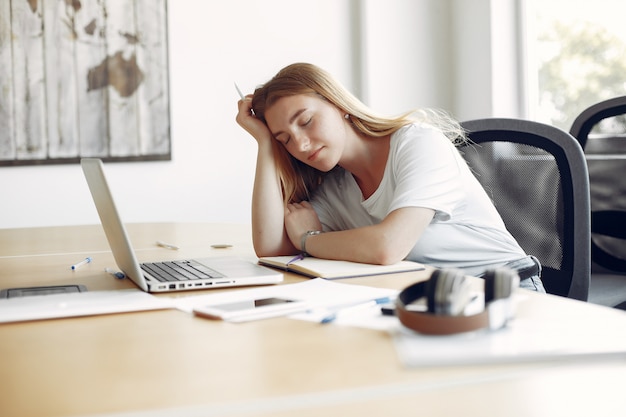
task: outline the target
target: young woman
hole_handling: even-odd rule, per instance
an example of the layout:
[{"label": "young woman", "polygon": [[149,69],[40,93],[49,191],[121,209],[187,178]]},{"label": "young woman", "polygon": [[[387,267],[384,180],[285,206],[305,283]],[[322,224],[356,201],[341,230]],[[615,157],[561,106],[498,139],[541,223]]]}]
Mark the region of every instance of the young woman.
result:
[{"label": "young woman", "polygon": [[236,120],[258,143],[258,152],[252,203],[253,244],[258,257],[288,255],[304,252],[316,257],[379,264],[388,264],[407,259],[442,268],[451,267],[463,269],[467,274],[479,276],[488,268],[506,265],[519,272],[523,287],[543,292],[538,261],[525,253],[506,229],[497,211],[454,145],[466,141],[459,124],[439,112],[422,110],[391,118],[377,115],[352,95],[325,71],[311,64],[297,63],[286,67],[268,82],[240,101]]}]

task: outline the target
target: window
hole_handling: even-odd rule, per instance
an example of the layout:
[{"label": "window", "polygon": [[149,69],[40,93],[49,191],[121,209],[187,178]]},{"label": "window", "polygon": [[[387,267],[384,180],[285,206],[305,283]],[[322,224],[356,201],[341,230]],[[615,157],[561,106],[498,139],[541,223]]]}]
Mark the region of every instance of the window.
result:
[{"label": "window", "polygon": [[[553,125],[568,131],[577,115],[592,104],[614,97],[626,95],[626,25],[623,20],[626,15],[626,3],[622,0],[525,0],[524,5],[526,34],[528,87],[528,111],[531,119]],[[624,129],[626,122],[623,117],[610,119],[601,125],[606,129]]]}]

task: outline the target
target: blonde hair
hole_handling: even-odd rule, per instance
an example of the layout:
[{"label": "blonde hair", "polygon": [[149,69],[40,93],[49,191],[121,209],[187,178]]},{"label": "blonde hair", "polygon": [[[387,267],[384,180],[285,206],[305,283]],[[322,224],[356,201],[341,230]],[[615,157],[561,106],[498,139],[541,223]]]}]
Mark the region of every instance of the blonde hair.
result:
[{"label": "blonde hair", "polygon": [[[376,114],[340,84],[326,71],[314,65],[306,63],[296,63],[283,68],[269,81],[255,90],[252,102],[252,107],[256,116],[266,124],[265,111],[283,97],[305,94],[315,94],[334,105],[343,113],[347,114],[356,132],[368,137],[382,137],[392,134],[402,127],[415,122],[422,122],[438,128],[452,141],[456,144],[465,142],[465,135],[460,125],[443,111],[431,109],[422,109],[405,113],[395,117],[387,117]],[[320,184],[327,173],[315,169],[292,157],[278,141],[273,141],[273,148],[278,166],[278,171],[285,203],[308,200],[315,189]]]}]

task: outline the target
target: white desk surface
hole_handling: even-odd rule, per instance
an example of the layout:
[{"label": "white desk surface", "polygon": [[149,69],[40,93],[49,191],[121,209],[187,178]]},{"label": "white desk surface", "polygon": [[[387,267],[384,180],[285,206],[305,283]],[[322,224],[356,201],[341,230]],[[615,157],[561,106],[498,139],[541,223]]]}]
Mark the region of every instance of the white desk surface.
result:
[{"label": "white desk surface", "polygon": [[[417,415],[438,416],[561,416],[622,415],[626,409],[623,385],[626,368],[626,358],[575,361],[408,369],[401,365],[389,335],[379,331],[298,321],[282,318],[239,324],[205,320],[174,309],[90,317],[4,324],[0,325],[0,416],[48,416],[95,415],[140,416],[344,416]],[[128,280],[117,280],[104,272],[104,267],[115,267],[100,225],[88,226],[18,229],[0,229],[0,288],[74,283],[85,284],[91,291],[134,287]],[[140,261],[230,254],[254,259],[247,225],[158,223],[127,225]],[[585,333],[589,320],[623,335],[626,330],[626,312],[557,297],[530,293],[517,314],[529,318],[559,317],[581,322],[580,334]],[[342,282],[400,289],[427,276],[424,271],[386,276],[351,279]],[[68,267],[88,255],[95,259],[92,263],[73,272]],[[155,246],[156,239],[181,246],[177,252]],[[285,283],[299,282],[305,279],[288,273]],[[213,249],[211,244],[230,243],[231,249]]]}]

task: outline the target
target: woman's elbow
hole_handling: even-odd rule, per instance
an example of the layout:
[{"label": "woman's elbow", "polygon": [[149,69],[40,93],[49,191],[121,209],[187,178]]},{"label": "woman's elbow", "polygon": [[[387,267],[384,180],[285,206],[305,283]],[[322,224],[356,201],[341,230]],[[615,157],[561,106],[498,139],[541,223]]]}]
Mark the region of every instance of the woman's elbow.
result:
[{"label": "woman's elbow", "polygon": [[397,263],[405,259],[408,254],[406,251],[391,247],[391,245],[381,244],[376,247],[371,253],[372,257],[372,263],[382,265],[389,265]]},{"label": "woman's elbow", "polygon": [[258,258],[266,257],[281,256],[286,254],[282,252],[276,248],[271,248],[260,246],[255,246],[254,249],[255,253]]},{"label": "woman's elbow", "polygon": [[253,246],[255,254],[259,258],[266,257],[281,256],[292,255],[298,252],[292,246],[284,245],[278,245],[253,239]]}]

